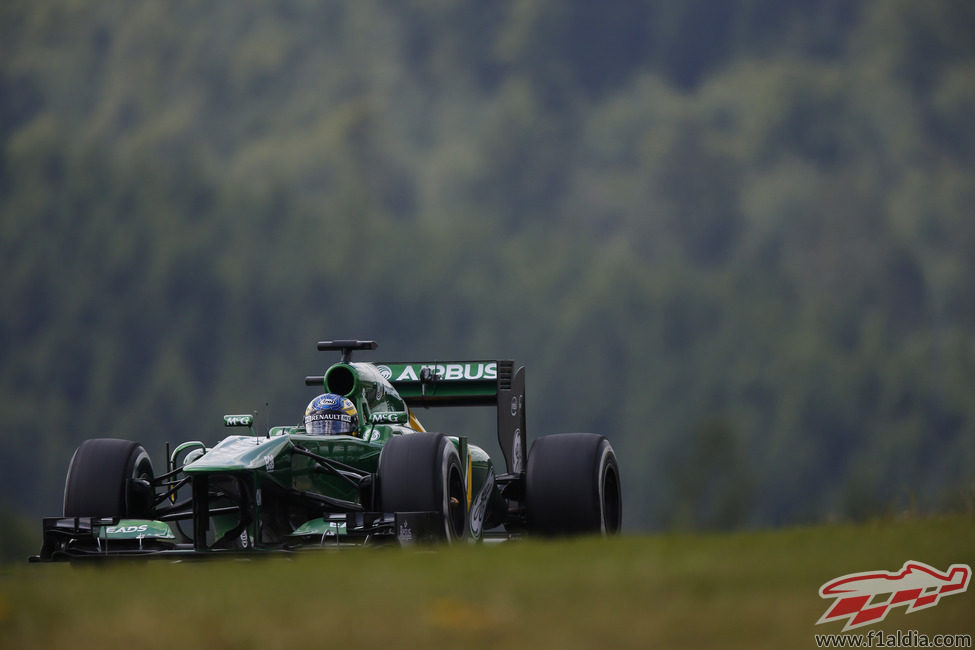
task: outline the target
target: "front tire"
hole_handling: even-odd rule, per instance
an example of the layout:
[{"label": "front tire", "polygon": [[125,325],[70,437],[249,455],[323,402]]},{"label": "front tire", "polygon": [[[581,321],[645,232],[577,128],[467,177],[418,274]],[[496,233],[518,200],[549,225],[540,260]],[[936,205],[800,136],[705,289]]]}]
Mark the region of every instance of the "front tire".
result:
[{"label": "front tire", "polygon": [[389,440],[382,450],[378,466],[379,502],[384,512],[437,512],[443,515],[443,538],[449,542],[464,538],[467,534],[467,498],[465,481],[459,454],[454,444],[444,434],[430,433],[416,433],[396,436]]},{"label": "front tire", "polygon": [[526,503],[530,531],[544,535],[598,534],[607,535],[618,533],[621,526],[621,487],[619,467],[614,450],[606,437],[590,433],[565,433],[541,437],[534,442],[529,453],[526,475]]},{"label": "front tire", "polygon": [[70,463],[65,482],[63,513],[66,517],[128,517],[144,515],[145,504],[135,505],[128,497],[129,479],[139,479],[151,482],[154,476],[150,457],[142,445],[127,440],[102,438],[85,440],[75,452]]}]

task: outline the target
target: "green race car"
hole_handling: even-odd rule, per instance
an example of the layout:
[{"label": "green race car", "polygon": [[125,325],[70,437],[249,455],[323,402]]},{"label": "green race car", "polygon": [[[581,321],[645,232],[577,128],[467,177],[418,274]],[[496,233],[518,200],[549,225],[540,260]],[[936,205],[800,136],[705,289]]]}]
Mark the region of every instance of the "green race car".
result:
[{"label": "green race car", "polygon": [[[157,473],[146,450],[137,442],[107,438],[86,440],[73,455],[66,477],[63,516],[44,519],[42,551],[32,562],[125,556],[193,556],[271,552],[358,544],[472,541],[531,533],[550,535],[617,533],[621,525],[621,488],[619,466],[611,444],[603,436],[587,433],[554,434],[536,439],[528,453],[525,432],[525,372],[511,361],[376,363],[352,362],[352,351],[376,349],[373,341],[320,341],[317,349],[341,352],[341,360],[320,376],[306,377],[305,384],[323,388],[299,426],[274,426],[256,433],[253,415],[224,415],[224,426],[247,428],[246,435],[230,435],[211,448],[198,441],[183,442],[170,451],[167,443],[165,471]],[[498,437],[506,471],[498,474],[489,455],[464,437],[426,431],[414,413],[416,407],[495,405]]]}]

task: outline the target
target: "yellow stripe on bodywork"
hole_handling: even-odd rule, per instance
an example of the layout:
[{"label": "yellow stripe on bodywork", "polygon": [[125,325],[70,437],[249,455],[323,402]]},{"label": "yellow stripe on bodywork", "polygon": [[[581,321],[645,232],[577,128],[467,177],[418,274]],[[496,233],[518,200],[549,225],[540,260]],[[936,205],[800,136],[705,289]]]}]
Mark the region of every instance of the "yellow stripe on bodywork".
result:
[{"label": "yellow stripe on bodywork", "polygon": [[415,416],[411,409],[409,412],[409,426],[416,431],[421,432],[425,432],[426,430]]}]

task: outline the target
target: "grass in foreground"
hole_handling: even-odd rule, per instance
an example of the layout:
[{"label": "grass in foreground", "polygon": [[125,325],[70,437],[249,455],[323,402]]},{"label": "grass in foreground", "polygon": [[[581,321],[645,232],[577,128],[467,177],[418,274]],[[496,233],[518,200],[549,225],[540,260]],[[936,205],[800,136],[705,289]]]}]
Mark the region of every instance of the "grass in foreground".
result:
[{"label": "grass in foreground", "polygon": [[[527,541],[497,545],[427,549],[358,549],[246,561],[116,563],[96,566],[42,565],[5,567],[0,576],[0,648],[220,648],[371,647],[420,648],[439,647],[652,648],[775,648],[814,647],[814,634],[840,632],[841,624],[814,625],[831,602],[820,599],[817,591],[822,583],[849,572],[899,569],[906,560],[920,560],[943,570],[953,563],[975,564],[975,520],[968,517],[709,535],[629,536],[611,540]],[[945,599],[937,607],[912,614],[894,608],[879,630],[916,630],[929,634],[975,634],[975,589]]]}]

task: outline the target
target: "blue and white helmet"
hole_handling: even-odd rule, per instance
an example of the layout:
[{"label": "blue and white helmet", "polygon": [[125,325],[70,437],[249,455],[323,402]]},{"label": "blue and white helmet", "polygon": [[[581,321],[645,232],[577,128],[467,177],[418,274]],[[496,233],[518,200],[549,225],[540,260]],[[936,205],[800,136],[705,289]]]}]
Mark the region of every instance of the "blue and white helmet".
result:
[{"label": "blue and white helmet", "polygon": [[314,398],[308,405],[305,412],[304,421],[305,431],[310,434],[329,435],[345,435],[358,436],[359,424],[357,411],[352,401],[337,394],[327,393]]}]

